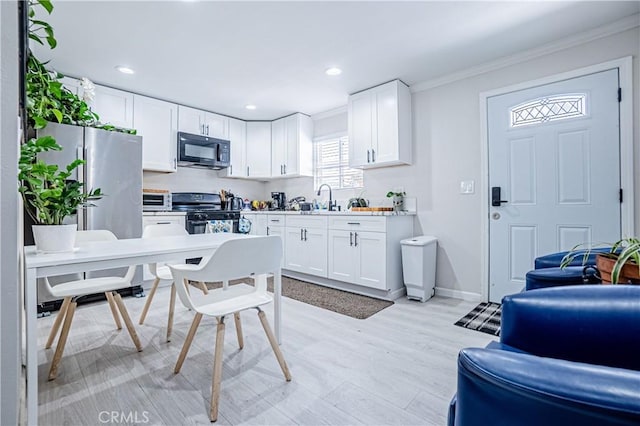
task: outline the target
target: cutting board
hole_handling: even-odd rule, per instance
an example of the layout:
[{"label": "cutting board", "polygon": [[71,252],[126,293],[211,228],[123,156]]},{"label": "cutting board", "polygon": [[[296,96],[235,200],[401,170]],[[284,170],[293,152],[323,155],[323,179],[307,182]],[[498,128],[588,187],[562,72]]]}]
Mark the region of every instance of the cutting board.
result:
[{"label": "cutting board", "polygon": [[143,192],[150,193],[169,193],[169,191],[168,190],[160,189],[155,189],[143,188]]},{"label": "cutting board", "polygon": [[360,211],[360,212],[373,211],[394,211],[393,207],[352,207],[351,210],[355,212]]}]

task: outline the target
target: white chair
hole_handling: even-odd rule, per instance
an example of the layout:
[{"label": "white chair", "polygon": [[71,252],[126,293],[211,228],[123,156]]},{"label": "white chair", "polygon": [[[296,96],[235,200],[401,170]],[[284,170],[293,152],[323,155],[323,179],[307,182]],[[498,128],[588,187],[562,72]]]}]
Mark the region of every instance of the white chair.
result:
[{"label": "white chair", "polygon": [[[127,310],[119,293],[114,291],[130,286],[135,273],[136,265],[129,267],[124,277],[115,276],[83,279],[53,285],[45,278],[45,291],[55,298],[64,298],[61,308],[56,318],[45,347],[50,348],[62,322],[62,328],[51,364],[48,379],[52,380],[56,378],[58,369],[63,353],[71,324],[77,304],[76,299],[81,296],[104,292],[109,303],[117,328],[121,329],[118,310],[138,351],[142,351],[141,344]],[[94,230],[90,231],[77,231],[76,246],[81,246],[86,243],[117,240],[116,236],[108,230]]]},{"label": "white chair", "polygon": [[[172,330],[175,305],[176,289],[170,269],[165,263],[154,263],[148,265],[151,273],[155,279],[144,306],[139,321],[139,325],[143,324],[156,291],[161,280],[172,280],[167,329],[166,341],[170,343]],[[153,238],[171,236],[189,235],[184,227],[174,223],[166,223],[164,224],[153,224],[145,226],[143,231],[142,238]],[[184,264],[184,259],[175,263],[181,264],[186,268],[195,268],[197,265]],[[200,287],[205,294],[208,294],[208,288],[204,282],[200,282]]]},{"label": "white chair", "polygon": [[[241,283],[213,290],[207,295],[200,296],[196,304],[183,286],[176,286],[180,299],[185,306],[195,311],[195,316],[174,369],[174,373],[179,373],[203,315],[217,317],[217,326],[210,417],[212,422],[217,421],[222,371],[222,361],[225,325],[225,316],[234,314],[239,347],[243,349],[243,339],[239,311],[255,308],[273,350],[287,382],[291,380],[291,375],[274,335],[260,306],[270,303],[274,298],[267,292],[266,280],[256,280],[255,286]],[[200,281],[220,281],[227,282],[232,279],[248,277],[248,276],[279,272],[283,250],[281,237],[277,236],[236,239],[225,242],[216,250],[208,262],[202,262],[197,269],[188,269],[181,266],[169,265],[176,282],[189,280]],[[280,281],[280,273],[275,273],[275,279]]]}]

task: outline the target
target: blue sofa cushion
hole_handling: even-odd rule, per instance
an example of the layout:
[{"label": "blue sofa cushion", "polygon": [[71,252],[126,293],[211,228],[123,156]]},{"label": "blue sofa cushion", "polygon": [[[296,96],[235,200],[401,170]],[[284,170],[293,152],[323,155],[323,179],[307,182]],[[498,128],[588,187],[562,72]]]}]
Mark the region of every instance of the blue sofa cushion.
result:
[{"label": "blue sofa cushion", "polygon": [[512,425],[526,426],[573,425],[589,426],[612,425],[640,425],[640,396],[638,392],[640,372],[553,359],[506,351],[474,348],[461,350],[458,360],[458,389],[451,423],[459,426]]},{"label": "blue sofa cushion", "polygon": [[525,280],[526,284],[525,287],[526,291],[542,288],[590,283],[597,283],[598,281],[595,275],[595,269],[591,268],[587,268],[580,266],[571,266],[563,269],[559,267],[537,269],[527,272]]},{"label": "blue sofa cushion", "polygon": [[[500,341],[504,344],[536,355],[629,369],[640,370],[640,285],[578,285],[574,286],[542,289],[505,296],[502,304]],[[637,388],[640,392],[640,381]]]},{"label": "blue sofa cushion", "polygon": [[[534,264],[534,268],[537,269],[559,267],[564,256],[569,252],[564,250],[563,252],[553,253],[541,256],[535,259]],[[572,266],[595,265],[595,259],[598,253],[609,252],[611,248],[609,247],[603,247],[591,249],[586,262],[584,262],[584,256],[585,250],[577,251],[575,252],[578,254],[568,266]]]}]

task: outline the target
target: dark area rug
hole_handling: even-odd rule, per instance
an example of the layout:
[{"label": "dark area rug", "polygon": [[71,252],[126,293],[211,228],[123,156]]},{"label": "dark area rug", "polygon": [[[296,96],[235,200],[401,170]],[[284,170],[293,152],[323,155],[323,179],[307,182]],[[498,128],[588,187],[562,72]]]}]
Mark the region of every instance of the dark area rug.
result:
[{"label": "dark area rug", "polygon": [[[373,315],[387,307],[393,305],[393,302],[368,297],[314,284],[283,276],[282,279],[282,295],[308,304],[322,308],[358,319],[365,319]],[[208,288],[219,288],[223,284],[219,283],[207,283]],[[273,278],[268,278],[268,290],[273,292]],[[240,282],[251,282],[251,279],[230,281],[230,285]]]},{"label": "dark area rug", "polygon": [[489,303],[483,302],[478,305],[469,313],[455,323],[455,325],[466,328],[497,336],[500,334],[501,311],[501,305],[496,303]]}]

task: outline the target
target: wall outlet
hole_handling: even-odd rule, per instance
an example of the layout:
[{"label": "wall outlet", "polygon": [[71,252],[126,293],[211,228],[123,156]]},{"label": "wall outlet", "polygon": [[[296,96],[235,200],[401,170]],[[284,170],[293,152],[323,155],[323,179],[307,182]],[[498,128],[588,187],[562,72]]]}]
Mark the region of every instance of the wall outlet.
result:
[{"label": "wall outlet", "polygon": [[475,184],[474,180],[468,180],[464,181],[460,181],[460,194],[474,194],[475,190]]}]

